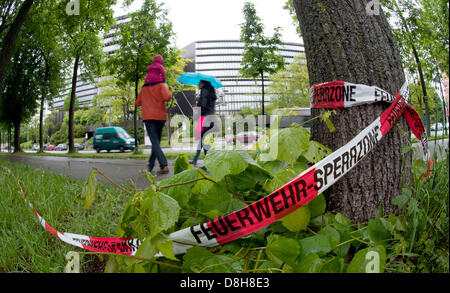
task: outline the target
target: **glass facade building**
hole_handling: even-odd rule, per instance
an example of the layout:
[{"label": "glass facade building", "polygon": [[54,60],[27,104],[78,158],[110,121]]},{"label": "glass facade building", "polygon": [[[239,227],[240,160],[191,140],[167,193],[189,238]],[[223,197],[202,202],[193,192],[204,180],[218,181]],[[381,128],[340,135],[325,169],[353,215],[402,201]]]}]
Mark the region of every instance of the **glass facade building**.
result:
[{"label": "glass facade building", "polygon": [[[239,72],[242,67],[241,63],[244,50],[244,44],[237,40],[210,40],[206,41],[197,41],[190,44],[184,48],[186,58],[193,60],[193,64],[187,66],[186,71],[197,72],[214,76],[222,81],[224,88],[218,89],[219,98],[216,104],[216,112],[220,115],[231,115],[245,108],[261,108],[262,96],[262,80],[243,77]],[[286,66],[293,62],[295,56],[298,56],[305,51],[302,43],[285,43],[279,47],[279,54],[284,57]],[[270,104],[271,97],[267,92],[267,87],[270,83],[268,74],[264,79],[265,95],[265,105]]]},{"label": "glass facade building", "polygon": [[[94,82],[80,80],[83,73],[82,68],[79,73],[77,81],[76,94],[77,100],[80,106],[83,107],[89,106],[92,99],[99,94],[99,90],[97,86],[99,80],[98,76],[94,78]],[[105,35],[101,41],[103,45],[103,50],[106,54],[111,55],[115,53],[119,48],[119,44],[115,39],[117,26],[121,23],[129,21],[129,18],[126,16],[121,16],[116,18],[116,25],[111,28],[109,32]],[[59,110],[63,109],[64,101],[68,96],[71,90],[71,77],[66,79],[66,85],[60,93],[53,101],[53,108]]]}]

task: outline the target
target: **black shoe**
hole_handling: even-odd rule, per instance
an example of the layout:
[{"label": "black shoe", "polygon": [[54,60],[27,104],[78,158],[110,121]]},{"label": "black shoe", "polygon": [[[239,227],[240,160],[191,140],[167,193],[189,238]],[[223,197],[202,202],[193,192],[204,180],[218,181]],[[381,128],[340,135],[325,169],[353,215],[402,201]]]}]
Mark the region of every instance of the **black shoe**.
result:
[{"label": "black shoe", "polygon": [[191,161],[189,161],[189,164],[193,165],[195,168],[197,166],[197,162]]}]

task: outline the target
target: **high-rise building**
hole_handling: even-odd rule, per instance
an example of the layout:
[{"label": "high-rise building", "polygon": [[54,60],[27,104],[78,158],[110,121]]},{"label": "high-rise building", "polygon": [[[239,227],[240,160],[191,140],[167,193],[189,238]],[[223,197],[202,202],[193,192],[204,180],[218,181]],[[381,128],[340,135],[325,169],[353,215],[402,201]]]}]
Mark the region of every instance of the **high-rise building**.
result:
[{"label": "high-rise building", "polygon": [[[98,76],[94,78],[94,82],[80,80],[83,73],[83,69],[81,68],[77,81],[76,93],[77,101],[81,107],[88,106],[93,98],[99,94],[99,91],[97,85],[99,80]],[[103,47],[103,51],[108,55],[112,55],[119,49],[119,45],[116,39],[115,41],[117,26],[121,23],[126,22],[130,18],[126,16],[121,16],[116,18],[116,25],[112,27],[108,33],[103,37],[102,41]],[[53,108],[59,110],[63,109],[64,101],[68,96],[71,90],[71,77],[66,78],[66,85],[60,93],[53,101]]]},{"label": "high-rise building", "polygon": [[[193,60],[184,70],[188,72],[197,72],[209,75],[213,75],[222,81],[224,87],[219,90],[219,98],[216,104],[216,112],[220,115],[231,115],[245,108],[256,108],[260,109],[262,104],[262,78],[254,79],[241,76],[239,72],[242,67],[242,56],[244,49],[244,43],[237,40],[205,40],[194,42],[183,48],[185,58]],[[285,43],[279,47],[279,54],[284,57],[286,66],[294,61],[294,57],[298,56],[304,52],[303,44],[299,43]],[[186,97],[193,106],[193,100],[192,93],[186,93],[183,95],[177,95],[177,100],[184,114],[193,112],[189,108]],[[267,92],[267,88],[270,83],[267,74],[264,79],[265,97],[265,106],[270,105],[271,97]]]}]

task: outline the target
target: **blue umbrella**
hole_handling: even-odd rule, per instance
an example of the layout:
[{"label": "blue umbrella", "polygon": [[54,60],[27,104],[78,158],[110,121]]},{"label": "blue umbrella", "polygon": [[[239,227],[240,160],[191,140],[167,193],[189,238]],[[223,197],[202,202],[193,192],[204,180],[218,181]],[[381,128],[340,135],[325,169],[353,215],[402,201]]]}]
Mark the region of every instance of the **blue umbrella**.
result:
[{"label": "blue umbrella", "polygon": [[200,80],[202,80],[210,82],[213,87],[216,88],[224,87],[220,80],[215,77],[210,75],[206,75],[201,73],[197,73],[187,72],[179,77],[177,80],[181,83],[191,85],[195,85],[197,86],[200,82]]}]

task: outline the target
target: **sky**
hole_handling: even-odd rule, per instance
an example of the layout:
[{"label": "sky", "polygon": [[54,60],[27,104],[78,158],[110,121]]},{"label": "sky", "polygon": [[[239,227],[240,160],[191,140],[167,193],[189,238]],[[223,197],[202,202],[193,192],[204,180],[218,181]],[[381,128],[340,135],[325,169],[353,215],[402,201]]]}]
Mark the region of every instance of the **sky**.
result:
[{"label": "sky", "polygon": [[[293,42],[298,43],[301,41],[292,22],[292,19],[287,10],[283,9],[284,4],[286,0],[155,0],[159,3],[165,3],[165,7],[168,11],[168,16],[172,23],[174,32],[176,35],[176,44],[178,48],[182,48],[195,41],[206,40],[238,40],[240,37],[240,25],[244,20],[242,9],[245,2],[251,2],[255,4],[257,15],[261,18],[265,28],[265,36],[272,36],[274,32],[274,28],[278,26],[282,28],[282,38],[284,42]],[[120,0],[115,7],[115,16],[119,16],[138,9],[143,0],[135,0],[128,10],[123,9]]]}]

